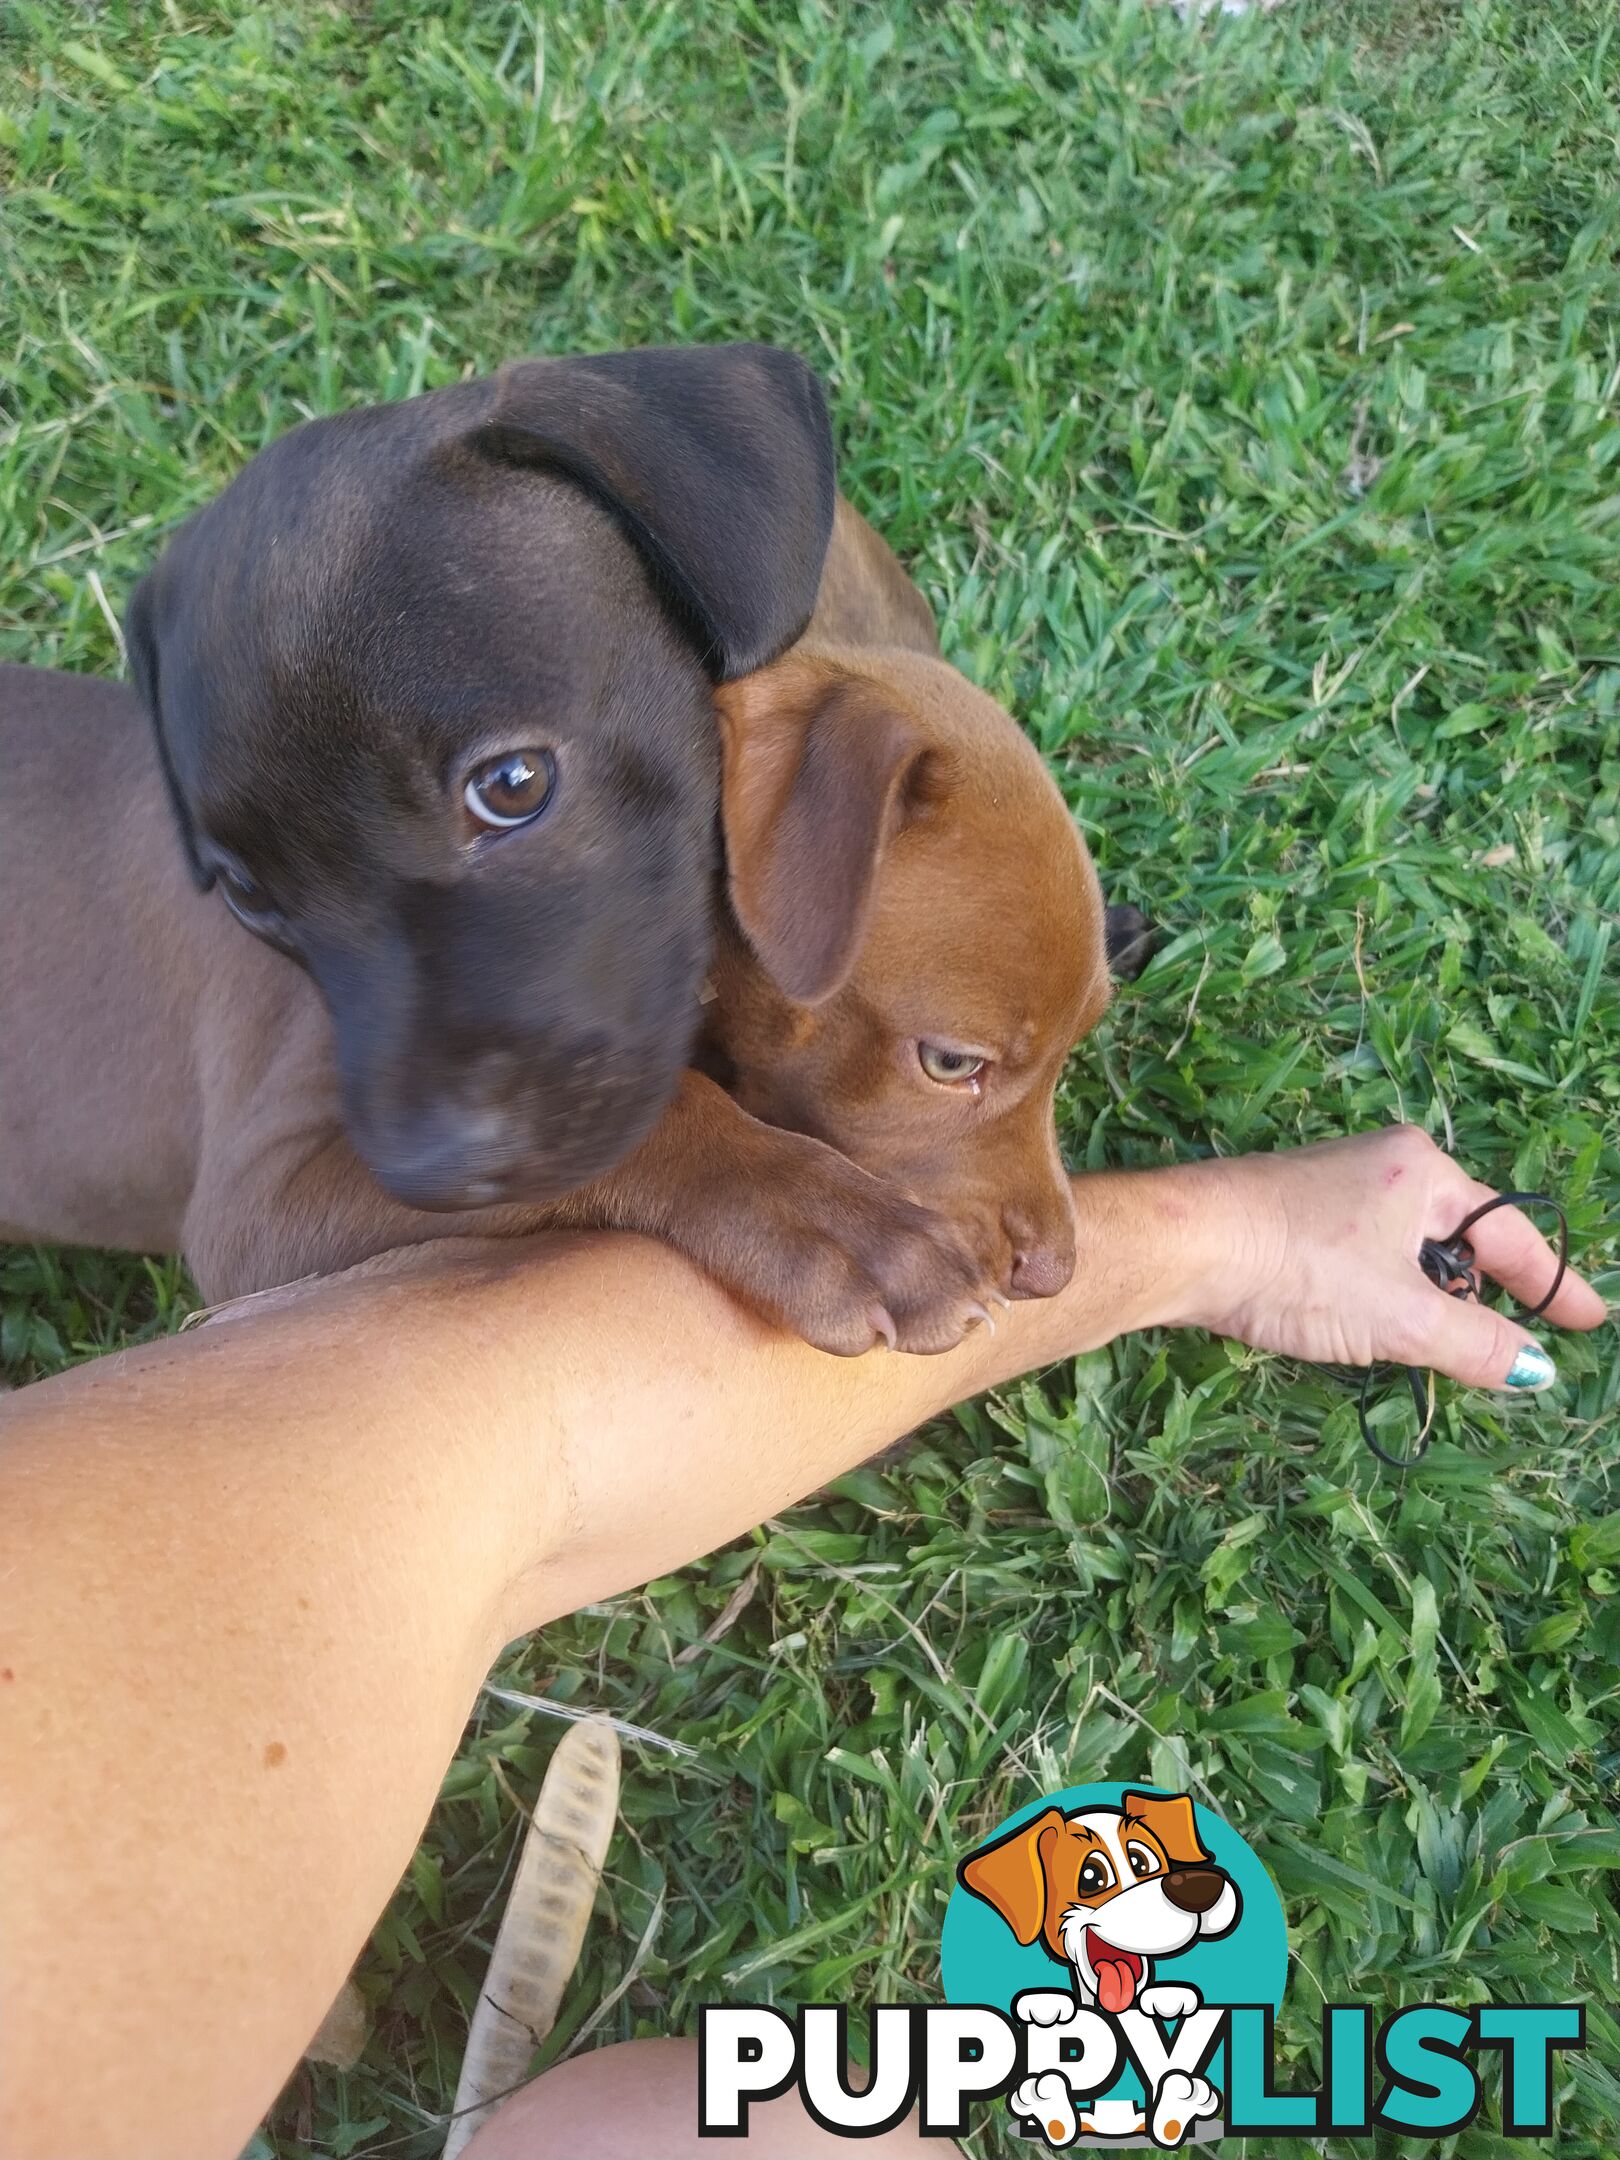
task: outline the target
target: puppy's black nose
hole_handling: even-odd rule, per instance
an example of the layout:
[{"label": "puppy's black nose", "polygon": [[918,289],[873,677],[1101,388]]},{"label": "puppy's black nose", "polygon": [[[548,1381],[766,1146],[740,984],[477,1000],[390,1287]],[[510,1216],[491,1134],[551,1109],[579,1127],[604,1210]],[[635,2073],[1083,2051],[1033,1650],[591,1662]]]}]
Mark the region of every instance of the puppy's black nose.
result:
[{"label": "puppy's black nose", "polygon": [[492,1136],[483,1133],[470,1141],[463,1132],[452,1130],[430,1136],[422,1135],[413,1146],[398,1147],[371,1157],[371,1169],[392,1196],[408,1206],[431,1212],[456,1211],[493,1205],[509,1197],[514,1171],[521,1158],[517,1136],[503,1148],[491,1144]]},{"label": "puppy's black nose", "polygon": [[1165,1878],[1165,1895],[1176,1908],[1187,1913],[1200,1914],[1214,1906],[1221,1894],[1226,1879],[1218,1869],[1198,1867],[1172,1870]]}]

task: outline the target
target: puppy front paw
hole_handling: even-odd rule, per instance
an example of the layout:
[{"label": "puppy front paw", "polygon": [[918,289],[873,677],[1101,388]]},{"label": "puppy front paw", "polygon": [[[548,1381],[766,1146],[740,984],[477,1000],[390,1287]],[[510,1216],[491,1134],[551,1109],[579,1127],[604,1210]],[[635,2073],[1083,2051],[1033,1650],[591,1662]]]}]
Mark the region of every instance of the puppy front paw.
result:
[{"label": "puppy front paw", "polygon": [[1173,2150],[1185,2142],[1199,2122],[1215,2114],[1220,2104],[1220,2095],[1206,2079],[1177,2070],[1167,2072],[1154,2095],[1151,2130],[1154,2142],[1163,2148]]},{"label": "puppy front paw", "polygon": [[1024,2023],[1045,2027],[1068,2022],[1074,2015],[1077,2005],[1074,1996],[1064,1991],[1031,1989],[1022,1991],[1015,1997],[1012,2006],[1013,2014]]},{"label": "puppy front paw", "polygon": [[698,1256],[736,1294],[813,1345],[836,1355],[857,1355],[880,1343],[909,1352],[940,1353],[955,1347],[971,1327],[990,1319],[989,1301],[998,1295],[985,1269],[947,1218],[919,1205],[823,1144],[798,1135],[775,1133],[768,1172],[723,1199],[721,1231]]},{"label": "puppy front paw", "polygon": [[1064,2147],[1077,2135],[1078,2121],[1067,2082],[1057,2071],[1025,2077],[1009,2096],[1009,2108],[1015,2117],[1038,2124],[1042,2136],[1050,2147]]},{"label": "puppy front paw", "polygon": [[1156,1983],[1140,1991],[1136,2007],[1159,2020],[1177,2020],[1193,2013],[1202,2006],[1202,1997],[1197,1988],[1187,1984],[1169,1983]]}]

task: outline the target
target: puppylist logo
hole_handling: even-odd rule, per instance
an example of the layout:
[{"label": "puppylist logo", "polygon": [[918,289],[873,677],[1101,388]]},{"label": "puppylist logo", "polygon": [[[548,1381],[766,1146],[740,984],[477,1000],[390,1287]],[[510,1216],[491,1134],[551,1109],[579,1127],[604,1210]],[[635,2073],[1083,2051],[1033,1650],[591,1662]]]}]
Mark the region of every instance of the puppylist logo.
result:
[{"label": "puppylist logo", "polygon": [[1024,2036],[1022,2074],[1006,2101],[1027,2132],[1050,2146],[1148,2144],[1165,2151],[1212,2139],[1221,2129],[1223,2007],[1238,2002],[1276,2008],[1286,1970],[1286,1931],[1276,1889],[1242,1841],[1200,1822],[1190,1797],[1093,1786],[1020,1817],[961,1862],[943,1939],[946,1991],[953,1998],[972,1973],[994,1978]]},{"label": "puppylist logo", "polygon": [[829,2132],[868,2138],[917,2112],[924,2135],[965,2136],[971,2109],[1004,2104],[1023,2137],[1049,2149],[1176,2151],[1266,2133],[1371,2139],[1378,2130],[1441,2140],[1467,2127],[1482,2110],[1481,2057],[1501,2055],[1501,2134],[1514,2139],[1551,2134],[1555,2051],[1585,2046],[1583,2006],[1485,2003],[1465,2012],[1430,2004],[1408,2005],[1376,2025],[1370,2008],[1332,2003],[1322,2009],[1321,2080],[1316,2092],[1276,2090],[1272,2032],[1287,1976],[1287,1929],[1275,1884],[1242,1837],[1189,1795],[1102,1784],[1071,1788],[1023,1809],[960,1861],[942,1935],[943,2005],[881,2007],[871,2014],[869,2080],[858,2092],[848,2084],[848,2014],[842,2006],[708,2008],[700,2013],[700,2136],[745,2136],[749,2106],[798,2086],[808,2113]]}]

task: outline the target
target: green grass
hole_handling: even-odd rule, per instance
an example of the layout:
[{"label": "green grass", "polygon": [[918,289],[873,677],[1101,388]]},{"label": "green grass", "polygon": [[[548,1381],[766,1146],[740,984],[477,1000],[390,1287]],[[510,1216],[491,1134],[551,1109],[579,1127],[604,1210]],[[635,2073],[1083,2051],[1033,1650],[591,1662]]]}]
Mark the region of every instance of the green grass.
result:
[{"label": "green grass", "polygon": [[[1261,1147],[1407,1115],[1452,1141],[1481,1176],[1559,1190],[1587,1263],[1614,1277],[1620,999],[1610,943],[1620,891],[1620,465],[1613,0],[1312,4],[1200,30],[1121,0],[1065,8],[580,0],[532,14],[498,5],[14,4],[0,22],[0,651],[89,670],[118,665],[109,619],[167,527],[300,415],[415,391],[526,350],[758,335],[798,345],[831,384],[847,488],[913,564],[961,665],[1020,712],[1068,791],[1114,894],[1145,903],[1175,935],[1074,1065],[1063,1099],[1068,1146],[1086,1164]],[[1199,1339],[1134,1339],[970,1409],[732,1550],[512,1651],[508,1678],[627,1715],[695,1745],[699,1759],[635,1758],[605,1894],[552,2055],[578,2038],[690,2029],[704,2000],[928,1997],[954,1854],[1034,1791],[1087,1776],[1199,1778],[1277,1873],[1296,1956],[1281,2039],[1298,2061],[1319,1999],[1588,1998],[1593,2050],[1564,2067],[1562,2155],[1612,2156],[1620,2107],[1614,1782],[1620,1767],[1620,1382],[1612,1335],[1560,1344],[1561,1388],[1527,1413],[1453,1395],[1419,1474],[1379,1475],[1330,1381]],[[266,2136],[275,2153],[433,2153],[518,1820],[556,1733],[490,1704],[469,1733],[427,1837],[360,1970],[376,2029],[359,2069],[296,2080]],[[13,1379],[173,1323],[182,1286],[143,1263],[21,1254],[1,1263]],[[1515,2151],[1483,2124],[1438,2148],[1473,2160]],[[744,1579],[753,1592],[729,1633],[682,1662]]]}]

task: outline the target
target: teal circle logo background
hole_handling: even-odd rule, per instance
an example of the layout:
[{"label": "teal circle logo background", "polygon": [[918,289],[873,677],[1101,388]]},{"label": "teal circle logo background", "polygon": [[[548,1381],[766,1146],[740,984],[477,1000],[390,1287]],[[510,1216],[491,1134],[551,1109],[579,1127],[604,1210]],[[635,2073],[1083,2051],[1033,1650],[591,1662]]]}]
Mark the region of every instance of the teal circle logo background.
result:
[{"label": "teal circle logo background", "polygon": [[[1287,1929],[1281,1901],[1270,1874],[1242,1838],[1201,1803],[1194,1803],[1198,1835],[1216,1863],[1230,1875],[1242,1898],[1242,1913],[1236,1928],[1223,1939],[1195,1941],[1186,1951],[1154,1962],[1154,1980],[1195,1985],[1209,2007],[1261,2003],[1280,2008],[1286,1982],[1288,1957]],[[999,1913],[957,1882],[949,1899],[941,1939],[942,1984],[946,2000],[954,2004],[983,2004],[1009,2012],[1015,1996],[1026,1989],[1070,1990],[1073,1973],[1048,1955],[1039,1941],[1023,1948]],[[1134,1782],[1086,1784],[1041,1797],[1015,1812],[978,1842],[975,1851],[1055,1806],[1065,1814],[1120,1805],[1126,1793],[1156,1792],[1158,1788]],[[1140,2086],[1128,2075],[1112,2091],[1140,2099]],[[1208,2073],[1221,2085],[1224,2046]]]}]

